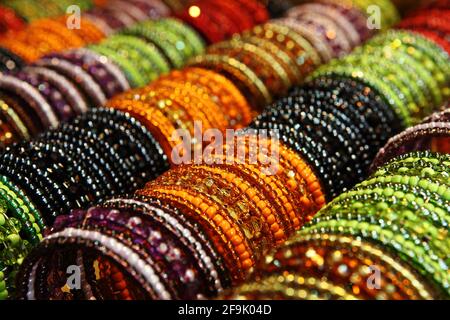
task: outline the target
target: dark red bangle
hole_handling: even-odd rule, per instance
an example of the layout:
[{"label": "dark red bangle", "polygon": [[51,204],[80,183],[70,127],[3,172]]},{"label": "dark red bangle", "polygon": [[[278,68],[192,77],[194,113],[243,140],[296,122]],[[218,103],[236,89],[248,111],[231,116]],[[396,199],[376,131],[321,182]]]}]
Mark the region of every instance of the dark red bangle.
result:
[{"label": "dark red bangle", "polygon": [[229,18],[232,22],[239,30],[240,33],[251,28],[254,26],[252,15],[247,12],[246,10],[242,10],[242,6],[237,3],[233,1],[209,0],[201,0],[202,3],[205,2],[209,3],[212,6],[216,7],[218,12],[223,12],[227,18]]},{"label": "dark red bangle", "polygon": [[188,8],[188,9],[176,14],[175,16],[189,24],[194,28],[210,43],[214,43],[219,42],[225,39],[225,34],[223,30],[211,20],[211,18],[208,14],[204,13],[200,7],[193,5]]},{"label": "dark red bangle", "polygon": [[448,36],[450,33],[450,24],[448,18],[450,15],[450,10],[433,10],[429,11],[423,11],[423,13],[419,15],[405,19],[398,25],[399,28],[408,29],[416,27],[420,27],[428,29],[434,32],[438,32],[444,36]]},{"label": "dark red bangle", "polygon": [[235,34],[239,33],[240,31],[237,25],[235,25],[233,20],[222,10],[212,3],[204,0],[201,0],[195,3],[201,10],[203,12],[210,17],[211,22],[215,24],[223,30],[225,36],[222,40],[230,38]]},{"label": "dark red bangle", "polygon": [[270,17],[267,8],[261,3],[255,0],[234,0],[234,2],[236,2],[240,4],[242,8],[243,9],[247,11],[253,18],[254,23],[255,25],[262,24],[268,21]]},{"label": "dark red bangle", "polygon": [[0,33],[11,31],[17,31],[22,29],[26,26],[25,25],[24,21],[18,16],[16,14],[14,10],[4,7],[0,6]]}]

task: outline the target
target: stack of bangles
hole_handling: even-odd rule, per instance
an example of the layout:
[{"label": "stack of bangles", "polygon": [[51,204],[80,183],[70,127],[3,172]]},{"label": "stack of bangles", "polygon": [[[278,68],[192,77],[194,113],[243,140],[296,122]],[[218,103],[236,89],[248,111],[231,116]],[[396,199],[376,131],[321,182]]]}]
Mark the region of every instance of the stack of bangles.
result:
[{"label": "stack of bangles", "polygon": [[[146,87],[122,93],[106,103],[111,109],[93,109],[75,120],[30,142],[9,148],[1,157],[0,171],[29,197],[47,225],[57,221],[41,243],[25,258],[17,278],[17,297],[24,299],[192,299],[218,296],[224,289],[243,283],[270,249],[280,245],[302,227],[310,228],[313,217],[325,204],[366,176],[375,153],[391,136],[428,115],[449,98],[449,58],[447,52],[432,39],[407,31],[388,32],[377,37],[348,57],[333,61],[315,71],[307,82],[290,90],[290,86],[299,84],[318,64],[340,56],[371,34],[361,22],[362,13],[373,2],[360,0],[356,6],[344,7],[331,0],[292,8],[286,18],[253,28],[227,42],[214,45],[206,53],[190,60],[190,67],[163,76]],[[422,262],[426,254],[419,254],[414,265],[398,264],[399,271],[389,279],[395,284],[407,286],[397,297],[438,296],[440,284],[445,285],[443,273],[433,273],[431,267],[442,264],[431,251],[430,264]],[[137,34],[153,42],[156,35],[135,27],[91,49],[97,52],[108,49],[110,59],[119,65],[121,47],[129,57],[143,57],[151,52],[130,38]],[[202,134],[196,135],[196,120],[206,129],[244,128],[254,114],[275,98],[289,92],[288,96],[267,107],[248,127],[218,146],[205,145]],[[79,266],[83,286],[79,289],[69,287],[64,271],[70,265]],[[352,297],[314,274],[305,280],[315,288],[332,288],[333,296]],[[390,1],[375,1],[384,12],[382,27],[394,23],[398,16]],[[189,7],[189,14],[212,12],[206,1]],[[179,165],[143,186],[144,181],[157,177],[171,165],[183,163],[194,154],[194,163]],[[378,239],[380,219],[369,219],[360,225],[373,221],[376,225],[370,237]],[[141,70],[151,61],[157,65],[158,61],[152,56],[133,65]],[[162,50],[174,67],[178,60],[173,50]],[[358,223],[349,223],[350,235],[359,240]],[[69,208],[82,208],[93,202],[101,204],[88,210],[74,210],[68,217]],[[433,237],[445,226],[445,213],[441,225],[430,231]],[[437,199],[433,212],[442,217],[441,204]],[[384,232],[380,247],[393,241]],[[431,274],[438,279],[436,287],[427,283]],[[440,172],[444,172],[449,159],[443,159]],[[98,185],[108,176],[108,188]],[[226,26],[224,34],[232,33],[232,28]],[[171,43],[171,36],[164,36],[164,42]],[[139,189],[134,195],[118,196]],[[9,270],[20,264],[20,256]],[[131,73],[124,72],[131,85]],[[186,145],[185,136],[194,136]],[[150,81],[154,74],[144,73]],[[330,222],[331,228],[343,229]]]}]

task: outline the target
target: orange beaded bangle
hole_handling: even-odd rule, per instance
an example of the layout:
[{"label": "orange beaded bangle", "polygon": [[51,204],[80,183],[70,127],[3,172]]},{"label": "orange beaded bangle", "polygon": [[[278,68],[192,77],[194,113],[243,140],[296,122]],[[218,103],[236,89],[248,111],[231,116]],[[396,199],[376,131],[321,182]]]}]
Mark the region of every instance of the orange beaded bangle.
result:
[{"label": "orange beaded bangle", "polygon": [[[239,176],[232,172],[233,171],[225,170],[223,167],[211,165],[213,166],[197,166],[200,168],[218,176],[228,183],[232,184],[234,188],[242,193],[242,196],[246,198],[248,205],[253,207],[255,211],[259,212],[259,216],[255,222],[257,224],[260,222],[264,221],[270,233],[267,237],[266,241],[271,240],[268,249],[285,241],[287,237],[284,231],[280,226],[282,223],[277,211],[268,198],[266,198],[263,192],[253,186],[250,181],[246,180],[245,177]],[[266,248],[265,243],[262,244],[263,250]],[[193,169],[196,166],[192,166]]]},{"label": "orange beaded bangle", "polygon": [[224,209],[228,217],[232,219],[239,227],[250,247],[253,256],[252,260],[259,260],[267,250],[271,248],[275,243],[269,243],[270,235],[270,230],[267,224],[261,224],[264,220],[258,216],[258,210],[250,210],[251,203],[243,199],[239,189],[237,189],[231,184],[220,176],[197,166],[180,166],[175,169],[168,172],[154,183],[158,186],[170,187],[176,185],[182,185],[184,189],[200,193]]},{"label": "orange beaded bangle", "polygon": [[[81,18],[80,23],[80,28],[71,29],[72,32],[85,41],[85,42],[90,44],[97,43],[107,36],[92,22],[88,19],[84,18]],[[63,23],[65,27],[67,20],[68,16],[62,16],[62,17],[55,18],[58,22]]]},{"label": "orange beaded bangle", "polygon": [[74,32],[71,30],[66,28],[66,26],[60,22],[56,20],[50,19],[41,19],[33,22],[29,27],[35,30],[39,30],[46,34],[51,33],[59,37],[64,44],[66,48],[77,48],[85,46],[87,43]]},{"label": "orange beaded bangle", "polygon": [[210,121],[212,125],[210,128],[216,128],[220,130],[223,130],[229,127],[229,123],[224,116],[222,111],[215,101],[210,96],[207,92],[200,87],[190,82],[180,82],[165,79],[161,79],[150,86],[151,87],[159,88],[163,87],[174,91],[174,93],[184,97],[185,101],[184,105],[186,109],[195,107],[199,112],[204,114]]},{"label": "orange beaded bangle", "polygon": [[170,73],[166,78],[189,81],[205,89],[210,95],[213,100],[220,105],[222,112],[225,112],[231,127],[236,128],[240,128],[244,127],[250,123],[252,119],[252,113],[251,108],[245,98],[233,83],[225,77],[217,73],[210,70],[199,68],[189,67],[179,71],[177,70]]},{"label": "orange beaded bangle", "polygon": [[292,29],[282,25],[274,23],[266,23],[266,24],[258,26],[243,34],[244,37],[248,35],[253,35],[270,40],[281,47],[285,51],[293,52],[296,57],[298,67],[303,75],[309,74],[315,67],[321,63],[321,59],[314,47],[303,37]]},{"label": "orange beaded bangle", "polygon": [[252,254],[248,244],[246,243],[245,238],[238,227],[222,208],[203,195],[195,192],[183,190],[181,186],[163,187],[153,187],[150,185],[143,190],[139,190],[136,194],[155,197],[161,199],[168,198],[183,203],[187,203],[191,205],[191,212],[185,213],[195,213],[195,219],[206,222],[223,237],[223,241],[225,244],[224,251],[218,253],[221,253],[229,268],[232,272],[232,277],[238,281],[242,281],[251,270],[255,262],[252,258]]}]

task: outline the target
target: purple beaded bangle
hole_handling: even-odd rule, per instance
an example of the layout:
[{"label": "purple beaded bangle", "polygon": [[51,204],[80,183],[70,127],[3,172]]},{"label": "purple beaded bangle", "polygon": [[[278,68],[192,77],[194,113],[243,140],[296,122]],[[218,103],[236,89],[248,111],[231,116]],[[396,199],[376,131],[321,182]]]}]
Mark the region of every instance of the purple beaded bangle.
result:
[{"label": "purple beaded bangle", "polygon": [[57,117],[52,108],[38,90],[28,83],[12,76],[6,75],[0,76],[0,89],[9,90],[13,92],[20,97],[26,101],[29,105],[36,113],[42,122],[45,128],[53,127],[57,126],[59,122]]},{"label": "purple beaded bangle", "polygon": [[313,27],[302,21],[287,17],[288,18],[283,18],[274,20],[275,23],[279,23],[288,27],[292,29],[300,35],[310,43],[319,54],[321,58],[323,63],[330,61],[333,57],[333,51],[328,42],[322,37],[318,37]]},{"label": "purple beaded bangle", "polygon": [[302,14],[299,16],[294,16],[294,18],[305,26],[309,26],[313,28],[313,32],[317,35],[320,35],[329,45],[333,51],[333,57],[336,58],[341,56],[347,53],[351,50],[351,45],[348,39],[346,38],[345,33],[332,19],[325,15],[319,13],[309,12],[306,14]]},{"label": "purple beaded bangle", "polygon": [[108,99],[118,94],[130,89],[129,83],[121,70],[106,57],[98,54],[88,49],[82,48],[46,56],[46,58],[56,58],[67,61],[80,67],[91,75],[103,90],[105,95]]},{"label": "purple beaded bangle", "polygon": [[297,19],[303,16],[307,16],[312,13],[326,16],[342,29],[350,42],[352,47],[359,45],[361,43],[361,39],[358,32],[355,27],[347,18],[341,11],[332,6],[322,3],[310,3],[297,6],[288,11],[287,15]]},{"label": "purple beaded bangle", "polygon": [[54,86],[54,84],[50,82],[48,78],[39,74],[28,68],[19,71],[14,74],[15,77],[19,79],[28,83],[38,90],[41,94],[52,107],[58,117],[59,121],[66,121],[74,117],[75,115],[71,106],[65,95],[60,90],[60,88]]},{"label": "purple beaded bangle", "polygon": [[105,95],[100,87],[91,76],[82,68],[68,61],[56,58],[43,58],[34,63],[37,66],[44,67],[52,69],[62,74],[75,83],[79,85],[79,87],[82,91],[90,99],[95,106],[100,106],[104,105],[107,100]]},{"label": "purple beaded bangle", "polygon": [[338,10],[345,16],[346,16],[348,21],[353,24],[358,32],[362,43],[363,42],[370,38],[375,32],[375,30],[369,29],[367,26],[367,18],[362,11],[358,10],[352,6],[339,5],[333,1],[321,0],[320,2],[332,7]]},{"label": "purple beaded bangle", "polygon": [[381,166],[397,156],[415,151],[421,151],[430,150],[433,138],[444,137],[450,140],[450,122],[428,122],[411,127],[390,139],[387,143],[378,153],[371,167],[372,172]]},{"label": "purple beaded bangle", "polygon": [[33,72],[41,76],[53,85],[58,88],[58,91],[62,93],[69,102],[73,110],[77,115],[85,112],[89,109],[82,95],[73,83],[68,80],[63,76],[60,75],[56,72],[50,69],[30,66],[31,67],[25,67],[27,71]]}]

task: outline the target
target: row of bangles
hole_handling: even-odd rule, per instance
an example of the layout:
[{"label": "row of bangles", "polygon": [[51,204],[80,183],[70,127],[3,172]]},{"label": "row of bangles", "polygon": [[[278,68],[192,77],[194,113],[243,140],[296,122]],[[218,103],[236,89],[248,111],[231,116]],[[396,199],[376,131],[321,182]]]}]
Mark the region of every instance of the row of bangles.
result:
[{"label": "row of bangles", "polygon": [[[390,0],[308,1],[287,10],[282,17],[269,20],[269,12],[258,1],[202,1],[191,3],[170,17],[149,20],[122,27],[105,38],[86,42],[77,49],[42,51],[30,60],[10,47],[1,48],[21,63],[0,75],[1,142],[5,148],[0,158],[0,298],[39,299],[197,299],[207,298],[248,299],[429,299],[450,297],[448,259],[450,118],[448,106],[450,78],[448,21],[449,1],[438,0],[401,20]],[[180,132],[195,136],[197,121],[204,129],[237,129],[231,143],[222,145],[201,162],[177,165],[173,149],[181,145],[183,156],[205,148],[205,142],[192,139],[187,147]],[[369,5],[381,9],[380,35],[367,24]],[[79,269],[82,287],[69,286],[67,270],[72,265]],[[266,163],[275,163],[275,170],[267,171]],[[256,144],[256,162],[250,161]]]}]

